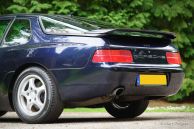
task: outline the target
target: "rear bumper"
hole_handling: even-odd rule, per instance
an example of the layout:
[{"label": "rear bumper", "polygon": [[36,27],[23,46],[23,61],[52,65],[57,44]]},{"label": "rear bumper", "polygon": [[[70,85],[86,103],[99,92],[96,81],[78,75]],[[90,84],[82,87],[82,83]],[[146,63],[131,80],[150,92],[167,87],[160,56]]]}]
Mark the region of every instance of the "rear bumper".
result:
[{"label": "rear bumper", "polygon": [[[177,93],[181,86],[184,76],[184,74],[181,68],[172,68],[140,67],[135,67],[137,68],[129,67],[94,67],[90,67],[82,69],[74,69],[52,70],[52,72],[56,78],[59,87],[59,91],[61,98],[64,102],[72,102],[83,101],[98,97],[111,96],[112,92],[117,88],[122,86],[125,89],[121,95],[124,97],[135,96],[147,97],[152,96],[167,96],[172,95]],[[141,73],[151,73],[164,73],[168,75],[168,86],[158,86],[144,87],[136,86],[136,82],[137,76]]]}]

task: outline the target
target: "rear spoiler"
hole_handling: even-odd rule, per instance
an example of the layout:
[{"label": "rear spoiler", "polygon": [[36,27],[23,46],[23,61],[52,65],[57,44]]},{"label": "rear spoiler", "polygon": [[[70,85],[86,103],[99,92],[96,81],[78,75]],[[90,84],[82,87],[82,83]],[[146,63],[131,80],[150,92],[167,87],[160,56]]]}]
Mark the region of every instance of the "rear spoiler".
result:
[{"label": "rear spoiler", "polygon": [[142,34],[149,34],[155,36],[161,36],[165,38],[173,39],[177,37],[176,36],[175,33],[169,32],[156,31],[152,30],[147,30],[131,29],[100,29],[96,30],[93,30],[85,33],[89,34],[93,34],[106,35],[112,34],[116,32],[128,32],[137,33],[135,32]]}]

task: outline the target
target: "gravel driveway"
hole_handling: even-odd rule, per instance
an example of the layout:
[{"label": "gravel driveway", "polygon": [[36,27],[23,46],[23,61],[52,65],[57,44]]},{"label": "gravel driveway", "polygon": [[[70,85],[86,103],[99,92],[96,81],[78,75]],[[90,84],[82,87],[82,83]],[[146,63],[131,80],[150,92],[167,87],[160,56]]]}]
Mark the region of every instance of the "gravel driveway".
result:
[{"label": "gravel driveway", "polygon": [[63,129],[103,129],[132,129],[136,128],[137,129],[193,129],[194,127],[194,113],[145,113],[139,117],[135,119],[132,120],[128,119],[116,119],[112,118],[109,114],[105,113],[80,113],[74,112],[76,113],[63,113],[60,118],[56,123],[48,124],[26,124],[24,123],[19,119],[15,113],[9,113],[0,119],[0,129]]}]

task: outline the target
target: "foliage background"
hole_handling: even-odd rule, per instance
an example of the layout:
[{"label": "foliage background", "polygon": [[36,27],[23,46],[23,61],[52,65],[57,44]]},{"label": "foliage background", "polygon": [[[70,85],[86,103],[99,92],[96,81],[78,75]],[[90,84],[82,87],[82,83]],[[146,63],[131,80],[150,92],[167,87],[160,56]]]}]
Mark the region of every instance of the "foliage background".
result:
[{"label": "foliage background", "polygon": [[183,86],[179,93],[174,96],[168,98],[169,101],[177,101],[182,100],[189,97],[194,97],[194,34],[194,0],[131,0],[5,0],[7,1],[1,0],[0,3],[0,14],[15,13],[38,13],[61,14],[68,14],[106,21],[118,25],[124,25],[130,28],[150,29],[167,31],[171,31],[176,33],[177,37],[173,42],[180,50],[183,62],[183,67],[186,74]]}]

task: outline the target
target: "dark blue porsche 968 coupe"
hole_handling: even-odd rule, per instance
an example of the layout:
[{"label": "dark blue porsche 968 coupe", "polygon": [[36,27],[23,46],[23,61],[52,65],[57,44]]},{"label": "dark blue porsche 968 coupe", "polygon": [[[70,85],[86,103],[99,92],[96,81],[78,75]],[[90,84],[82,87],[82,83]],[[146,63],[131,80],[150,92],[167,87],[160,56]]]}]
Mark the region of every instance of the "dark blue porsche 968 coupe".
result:
[{"label": "dark blue porsche 968 coupe", "polygon": [[173,33],[147,30],[123,29],[117,28],[94,21],[78,17],[57,15],[25,14],[10,15],[0,16],[0,40],[1,44],[0,49],[0,117],[9,111],[15,111],[24,122],[31,123],[40,123],[51,122],[57,119],[63,111],[63,108],[88,107],[95,108],[104,106],[108,113],[117,118],[133,118],[143,113],[147,107],[149,100],[156,99],[175,94],[180,88],[184,75],[181,65],[181,60],[179,52],[171,43],[175,36]]}]

